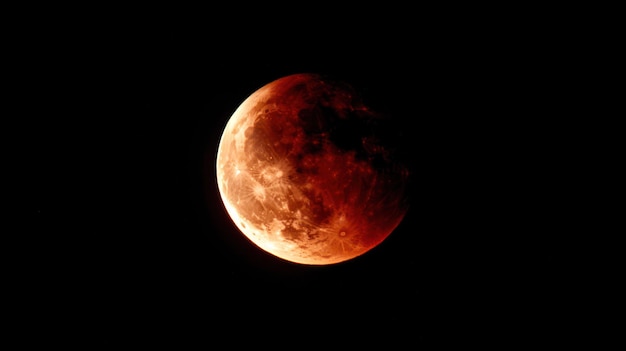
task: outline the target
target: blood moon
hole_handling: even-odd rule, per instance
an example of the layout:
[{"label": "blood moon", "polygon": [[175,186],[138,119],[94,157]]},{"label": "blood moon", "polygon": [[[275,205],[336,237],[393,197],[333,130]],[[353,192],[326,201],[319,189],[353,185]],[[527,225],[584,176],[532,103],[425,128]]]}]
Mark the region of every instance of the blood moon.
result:
[{"label": "blood moon", "polygon": [[394,128],[389,128],[388,117],[369,108],[350,84],[321,75],[305,73],[285,76],[263,86],[246,98],[230,117],[221,136],[216,159],[216,175],[218,188],[226,210],[237,227],[249,240],[260,248],[284,260],[301,264],[322,265],[339,263],[364,254],[386,239],[402,220],[408,209],[406,188],[409,172],[405,166],[394,159],[394,148],[388,144],[394,140]]}]

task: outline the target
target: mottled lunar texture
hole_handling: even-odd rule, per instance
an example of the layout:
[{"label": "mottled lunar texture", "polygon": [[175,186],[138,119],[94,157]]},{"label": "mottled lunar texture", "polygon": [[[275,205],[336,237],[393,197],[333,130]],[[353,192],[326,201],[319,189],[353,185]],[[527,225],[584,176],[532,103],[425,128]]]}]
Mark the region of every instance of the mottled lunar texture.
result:
[{"label": "mottled lunar texture", "polygon": [[393,141],[393,128],[388,126],[389,118],[368,108],[350,85],[315,74],[294,74],[271,82],[250,95],[233,113],[222,134],[216,159],[216,174],[220,194],[226,209],[234,223],[247,238],[262,249],[282,259],[302,264],[317,265],[334,264],[360,256],[378,245],[396,228],[406,214],[408,202],[405,190],[409,174],[406,167],[394,160],[394,149],[386,144]]}]

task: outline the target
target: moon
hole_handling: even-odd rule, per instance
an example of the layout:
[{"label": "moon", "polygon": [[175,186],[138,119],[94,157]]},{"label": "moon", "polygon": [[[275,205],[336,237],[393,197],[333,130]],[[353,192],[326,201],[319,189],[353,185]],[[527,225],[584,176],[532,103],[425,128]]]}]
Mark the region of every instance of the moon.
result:
[{"label": "moon", "polygon": [[219,142],[216,161],[216,174],[218,189],[225,208],[236,227],[256,246],[280,259],[304,265],[326,265],[339,263],[363,255],[384,241],[402,221],[409,207],[409,201],[406,190],[409,172],[406,166],[394,158],[397,152],[392,145],[397,126],[389,124],[389,116],[369,108],[355,88],[348,83],[324,75],[312,73],[298,73],[274,80],[256,90],[238,106],[226,124]]}]

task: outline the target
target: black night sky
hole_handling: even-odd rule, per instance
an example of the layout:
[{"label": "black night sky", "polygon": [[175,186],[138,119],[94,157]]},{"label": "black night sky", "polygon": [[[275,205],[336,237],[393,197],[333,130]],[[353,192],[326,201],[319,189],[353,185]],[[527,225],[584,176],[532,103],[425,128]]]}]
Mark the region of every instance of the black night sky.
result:
[{"label": "black night sky", "polygon": [[[81,32],[90,21],[88,17],[73,25],[49,31],[32,30],[31,54],[23,54],[33,82],[23,89],[44,99],[27,100],[26,110],[38,113],[29,126],[34,142],[26,147],[38,161],[28,179],[34,185],[28,205],[33,232],[30,252],[39,259],[23,263],[32,272],[27,295],[35,303],[45,325],[69,316],[83,335],[95,343],[101,338],[118,336],[150,341],[190,339],[209,345],[233,332],[232,345],[261,338],[266,343],[290,334],[302,345],[328,345],[335,339],[346,345],[404,345],[402,349],[424,344],[447,344],[467,340],[518,340],[545,336],[556,313],[544,308],[556,299],[552,290],[559,268],[555,252],[558,241],[549,222],[559,192],[550,137],[555,129],[552,88],[560,78],[559,59],[548,39],[528,40],[529,33],[497,23],[482,26],[469,20],[458,26],[405,14],[389,23],[374,16],[340,22],[341,15],[328,20],[292,19],[272,25],[238,28],[235,22],[217,25],[218,12],[206,19],[162,16],[135,23],[135,17],[102,22]],[[379,246],[357,259],[333,266],[311,267],[284,262],[256,248],[237,230],[223,208],[215,185],[213,164],[222,127],[241,102],[256,89],[284,75],[304,72],[329,74],[362,89],[373,106],[393,116],[403,137],[398,141],[411,169],[411,206],[402,224]]]}]

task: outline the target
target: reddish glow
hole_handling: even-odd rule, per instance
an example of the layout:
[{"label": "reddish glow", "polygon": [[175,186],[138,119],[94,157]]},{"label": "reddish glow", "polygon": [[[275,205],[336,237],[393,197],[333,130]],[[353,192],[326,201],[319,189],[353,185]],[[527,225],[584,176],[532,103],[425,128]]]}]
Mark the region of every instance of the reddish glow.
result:
[{"label": "reddish glow", "polygon": [[388,160],[389,153],[364,126],[377,115],[364,106],[352,89],[312,74],[296,74],[279,79],[262,87],[246,99],[232,115],[223,132],[218,151],[216,166],[219,190],[228,213],[241,232],[262,249],[282,259],[298,263],[316,265],[332,264],[348,260],[363,254],[379,244],[397,227],[407,211],[407,201],[404,188],[408,175],[406,169]]}]

